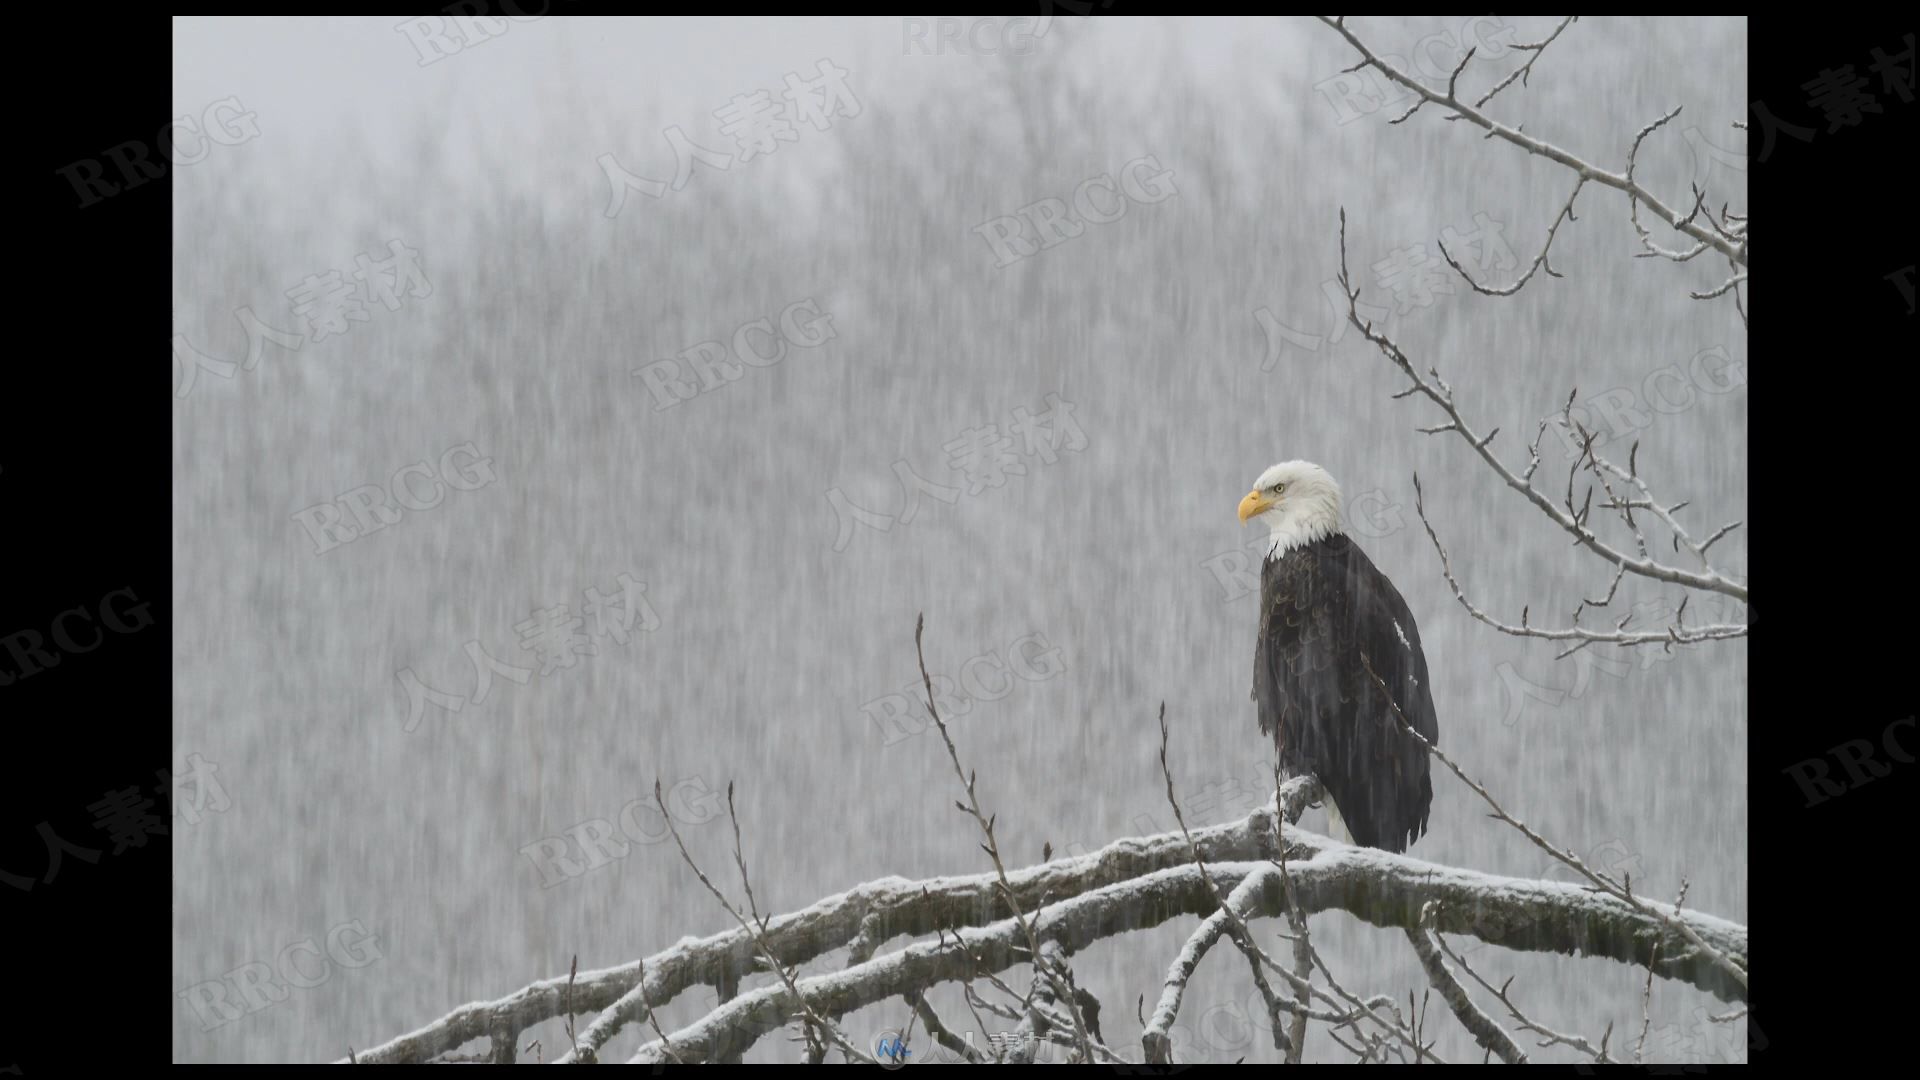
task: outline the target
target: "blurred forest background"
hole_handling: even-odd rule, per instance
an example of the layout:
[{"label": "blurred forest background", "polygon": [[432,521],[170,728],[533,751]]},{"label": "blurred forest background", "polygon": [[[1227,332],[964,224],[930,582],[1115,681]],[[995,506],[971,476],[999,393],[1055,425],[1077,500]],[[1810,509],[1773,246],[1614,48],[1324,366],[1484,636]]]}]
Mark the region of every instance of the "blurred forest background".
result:
[{"label": "blurred forest background", "polygon": [[[294,338],[227,375],[175,365],[176,750],[214,763],[231,806],[175,830],[174,1053],[180,1061],[330,1060],[545,976],[614,964],[732,925],[636,801],[662,779],[693,854],[716,873],[732,865],[722,792],[733,781],[761,911],[790,911],[868,879],[988,870],[937,737],[895,697],[915,682],[913,620],[926,612],[928,664],[971,699],[948,717],[1012,862],[1173,827],[1158,774],[1156,707],[1166,701],[1177,777],[1194,823],[1239,817],[1264,797],[1269,753],[1248,700],[1257,602],[1235,504],[1261,469],[1289,457],[1321,462],[1345,487],[1356,536],[1419,617],[1445,746],[1532,826],[1652,895],[1744,922],[1748,897],[1745,643],[1575,655],[1497,634],[1459,608],[1413,511],[1412,472],[1467,588],[1495,615],[1561,621],[1608,577],[1451,438],[1416,433],[1438,419],[1330,307],[1342,206],[1355,275],[1417,363],[1436,364],[1509,460],[1577,385],[1599,425],[1701,532],[1745,514],[1746,334],[1731,302],[1687,298],[1724,280],[1724,266],[1639,260],[1622,195],[1590,187],[1552,252],[1556,270],[1510,300],[1473,295],[1440,261],[1437,240],[1474,233],[1480,277],[1505,284],[1526,267],[1572,184],[1567,171],[1424,111],[1409,121],[1339,74],[1356,56],[1312,19],[1055,18],[1043,37],[981,31],[941,43],[929,18],[787,20],[545,18],[433,44],[396,18],[178,20],[174,113],[236,98],[258,131],[175,171],[175,333],[217,359],[247,354],[241,309]],[[1583,18],[1490,113],[1617,170],[1637,130],[1677,105],[1684,112],[1641,153],[1640,179],[1678,205],[1693,182],[1744,206],[1745,20]],[[1544,1023],[1587,1033],[1638,1031],[1643,970],[1459,943]],[[1525,58],[1501,45],[1545,37],[1558,17],[1355,19],[1361,38],[1442,83],[1462,37],[1484,48],[1462,84],[1479,93]],[[641,370],[811,300],[818,339],[667,408]],[[1168,172],[1165,195],[1002,267],[986,224],[1100,178]],[[1175,1037],[1178,1060],[1275,1059],[1245,966],[1217,958],[1196,976]],[[1438,770],[1432,826],[1415,857],[1509,875],[1567,876]],[[236,1018],[208,1012],[192,988],[357,922],[365,959]],[[1076,957],[1116,1048],[1193,924],[1179,919]],[[1426,983],[1402,934],[1319,915],[1314,941],[1349,987],[1401,997]],[[830,69],[853,95],[748,159],[722,110]],[[1704,994],[1655,982],[1650,1059],[1745,1060],[1745,1025],[1709,1025]],[[409,491],[447,478],[444,500],[335,547],[309,527],[345,494],[424,461]],[[330,271],[351,287],[356,269],[402,285],[326,333]],[[618,599],[623,573],[646,588],[632,631],[597,626],[587,590]],[[1025,473],[968,475],[964,444],[992,425]],[[534,651],[542,613],[565,605],[595,653]],[[623,819],[640,836],[585,871],[580,826]],[[1081,433],[1023,441],[1053,394]],[[1615,610],[1671,608],[1679,594],[1628,581]],[[905,1022],[899,1002],[846,1018],[855,1039]],[[668,1031],[712,1006],[706,991],[662,1010]],[[1440,1024],[1448,1058],[1479,1060],[1464,1031]],[[442,697],[410,724],[409,678]],[[1745,574],[1738,532],[1716,548],[1724,567]],[[955,1027],[966,1014],[949,986],[931,998]],[[787,1060],[795,1047],[770,1037],[748,1060]],[[1548,488],[1572,456],[1549,434]],[[1344,1058],[1315,1027],[1307,1060]],[[641,1038],[636,1024],[608,1048],[617,1061]],[[902,475],[926,481],[911,520]],[[475,656],[498,664],[483,701]]]}]

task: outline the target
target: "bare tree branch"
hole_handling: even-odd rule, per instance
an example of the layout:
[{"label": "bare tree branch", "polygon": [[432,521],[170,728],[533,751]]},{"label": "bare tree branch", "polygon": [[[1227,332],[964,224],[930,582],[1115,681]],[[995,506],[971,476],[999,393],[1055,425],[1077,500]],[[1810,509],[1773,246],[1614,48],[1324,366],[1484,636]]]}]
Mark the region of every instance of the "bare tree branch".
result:
[{"label": "bare tree branch", "polygon": [[[1702,245],[1718,250],[1739,268],[1748,264],[1744,237],[1737,242],[1678,214],[1632,179],[1630,164],[1627,174],[1612,173],[1566,151],[1491,119],[1478,108],[1459,99],[1455,87],[1460,69],[1455,70],[1445,93],[1427,87],[1376,55],[1345,26],[1343,18],[1317,17],[1336,31],[1363,57],[1362,65],[1376,68],[1387,78],[1415,92],[1422,99],[1414,106],[1430,103],[1449,109],[1453,118],[1464,119],[1486,131],[1488,137],[1498,137],[1532,153],[1569,168],[1584,179],[1620,190]],[[1655,123],[1641,133],[1641,138],[1665,120]]]},{"label": "bare tree branch", "polygon": [[1596,1047],[1583,1037],[1563,1034],[1537,1023],[1523,1013],[1510,997],[1511,977],[1501,987],[1495,988],[1460,956],[1448,947],[1443,936],[1435,933],[1434,940],[1445,955],[1506,1006],[1510,1016],[1522,1029],[1541,1036],[1540,1046],[1564,1045],[1583,1053],[1602,1064],[1616,1063],[1606,1052],[1607,1037],[1603,1037],[1600,1046]]},{"label": "bare tree branch", "polygon": [[684,860],[702,884],[753,938],[768,966],[779,977],[813,1031],[828,1037],[853,1061],[868,1064],[878,1064],[826,1019],[817,1015],[804,997],[799,994],[793,972],[781,962],[766,938],[767,924],[757,913],[741,847],[737,817],[734,813],[732,783],[728,787],[728,805],[734,828],[736,862],[740,870],[753,917],[752,922],[737,909],[700,868],[680,837],[665,804],[660,781],[656,777],[655,788],[656,801]]},{"label": "bare tree branch", "polygon": [[[1298,821],[1296,817],[1277,815],[1274,822],[1276,846],[1279,852],[1276,864],[1281,874],[1288,902],[1287,916],[1294,940],[1296,1002],[1301,1008],[1294,1012],[1287,1038],[1285,1063],[1300,1064],[1304,1054],[1308,1018],[1304,1010],[1310,1006],[1311,996],[1309,989],[1314,960],[1307,918],[1298,905],[1288,873],[1286,847],[1283,830],[1286,824]],[[1277,749],[1270,761],[1277,805],[1283,805],[1285,800],[1283,793],[1288,783],[1282,781],[1280,760]],[[1260,979],[1257,961],[1253,963],[1257,983]],[[1278,1007],[1269,999],[1270,1011]]]},{"label": "bare tree branch", "polygon": [[1547,47],[1553,43],[1570,25],[1578,20],[1578,16],[1568,16],[1545,40],[1535,43],[1515,43],[1509,47],[1516,50],[1533,52],[1534,54],[1525,65],[1511,73],[1474,103],[1476,107],[1483,107],[1495,96],[1510,85],[1517,77],[1525,87],[1533,66]]},{"label": "bare tree branch", "polygon": [[1421,394],[1439,406],[1449,419],[1449,423],[1430,429],[1433,433],[1456,432],[1509,487],[1520,493],[1583,546],[1611,564],[1635,575],[1696,589],[1724,594],[1744,602],[1748,599],[1747,586],[1711,570],[1694,572],[1666,565],[1645,556],[1637,557],[1621,551],[1600,537],[1587,523],[1585,511],[1573,506],[1569,497],[1564,508],[1534,486],[1531,479],[1538,463],[1537,450],[1525,474],[1517,474],[1488,448],[1498,429],[1480,437],[1458,409],[1452,390],[1433,368],[1423,375],[1395,342],[1360,316],[1357,306],[1359,293],[1348,271],[1346,249],[1346,220],[1343,208],[1340,218],[1340,283],[1348,298],[1348,321],[1411,380],[1412,385],[1399,396]]},{"label": "bare tree branch", "polygon": [[1575,201],[1587,182],[1587,178],[1582,176],[1577,181],[1567,200],[1550,225],[1545,241],[1540,252],[1520,278],[1511,285],[1503,288],[1484,285],[1475,281],[1445,247],[1444,240],[1438,243],[1444,259],[1476,291],[1489,296],[1510,296],[1518,293],[1531,279],[1536,272],[1542,269],[1551,277],[1559,278],[1563,276],[1554,270],[1549,259],[1550,249],[1562,221],[1573,222],[1578,221],[1573,212]]},{"label": "bare tree branch", "polygon": [[[1469,994],[1448,969],[1428,931],[1424,927],[1406,930],[1406,934],[1419,957],[1431,983],[1461,1023],[1482,1047],[1496,1053],[1506,1064],[1527,1064],[1527,1056],[1513,1041],[1511,1036],[1473,1002]],[[1431,904],[1423,912],[1423,921],[1431,915]]]},{"label": "bare tree branch", "polygon": [[1026,934],[1036,971],[1045,973],[1063,1004],[1072,1023],[1075,1039],[1085,1062],[1092,1062],[1094,1052],[1074,998],[1059,974],[1049,969],[1041,955],[1039,938],[1025,915],[1009,882],[994,833],[994,819],[982,814],[975,788],[975,776],[963,768],[948,728],[938,713],[923,651],[924,613],[916,618],[915,644],[926,693],[926,705],[945,745],[951,763],[967,794],[968,802],[957,806],[971,815],[986,838],[983,847],[993,863],[1003,895]]},{"label": "bare tree branch", "polygon": [[[1416,511],[1441,561],[1442,573],[1457,601],[1478,621],[1508,635],[1554,640],[1634,646],[1648,644],[1673,645],[1745,637],[1749,630],[1745,624],[1713,624],[1689,629],[1675,625],[1647,631],[1597,630],[1574,625],[1556,628],[1534,626],[1529,623],[1524,612],[1520,624],[1508,623],[1489,614],[1473,603],[1454,574],[1449,555],[1426,513],[1422,488],[1416,472],[1412,478],[1416,493]],[[1591,603],[1600,607],[1610,602],[1622,576],[1616,574],[1605,598]]]}]

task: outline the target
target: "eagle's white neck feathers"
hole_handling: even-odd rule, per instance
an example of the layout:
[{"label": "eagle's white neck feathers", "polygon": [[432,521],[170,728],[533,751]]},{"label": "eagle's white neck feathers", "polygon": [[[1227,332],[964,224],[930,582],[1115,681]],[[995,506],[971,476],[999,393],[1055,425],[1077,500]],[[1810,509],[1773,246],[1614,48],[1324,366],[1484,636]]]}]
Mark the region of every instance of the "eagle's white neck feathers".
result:
[{"label": "eagle's white neck feathers", "polygon": [[1293,550],[1342,532],[1340,488],[1329,473],[1317,464],[1297,460],[1276,464],[1264,472],[1255,484],[1255,491],[1267,492],[1278,484],[1284,484],[1272,507],[1258,516],[1269,527],[1270,539],[1268,558],[1279,558]]}]

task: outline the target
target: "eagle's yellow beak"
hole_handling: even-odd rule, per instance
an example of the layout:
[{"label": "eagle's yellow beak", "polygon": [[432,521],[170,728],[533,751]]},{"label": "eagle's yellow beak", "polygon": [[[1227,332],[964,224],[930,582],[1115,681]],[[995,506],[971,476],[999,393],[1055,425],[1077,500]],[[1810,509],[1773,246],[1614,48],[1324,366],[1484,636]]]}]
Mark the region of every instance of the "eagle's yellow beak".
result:
[{"label": "eagle's yellow beak", "polygon": [[1262,492],[1256,490],[1249,493],[1240,503],[1238,509],[1239,520],[1243,525],[1250,518],[1266,511],[1274,505],[1274,501],[1267,498]]}]

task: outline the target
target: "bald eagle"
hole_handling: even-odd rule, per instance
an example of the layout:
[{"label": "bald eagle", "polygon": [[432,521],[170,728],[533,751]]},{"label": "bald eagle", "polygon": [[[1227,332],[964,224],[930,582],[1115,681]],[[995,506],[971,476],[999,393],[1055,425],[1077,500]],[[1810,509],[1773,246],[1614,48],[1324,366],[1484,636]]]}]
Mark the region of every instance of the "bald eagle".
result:
[{"label": "bald eagle", "polygon": [[1270,544],[1262,566],[1261,602],[1252,693],[1262,733],[1272,735],[1283,771],[1292,776],[1313,774],[1327,792],[1330,831],[1353,843],[1401,852],[1426,831],[1432,794],[1427,752],[1405,733],[1393,706],[1424,739],[1437,743],[1437,723],[1417,626],[1402,596],[1342,529],[1340,489],[1323,467],[1304,461],[1287,461],[1268,468],[1238,506],[1242,524],[1257,518],[1270,528]]}]

